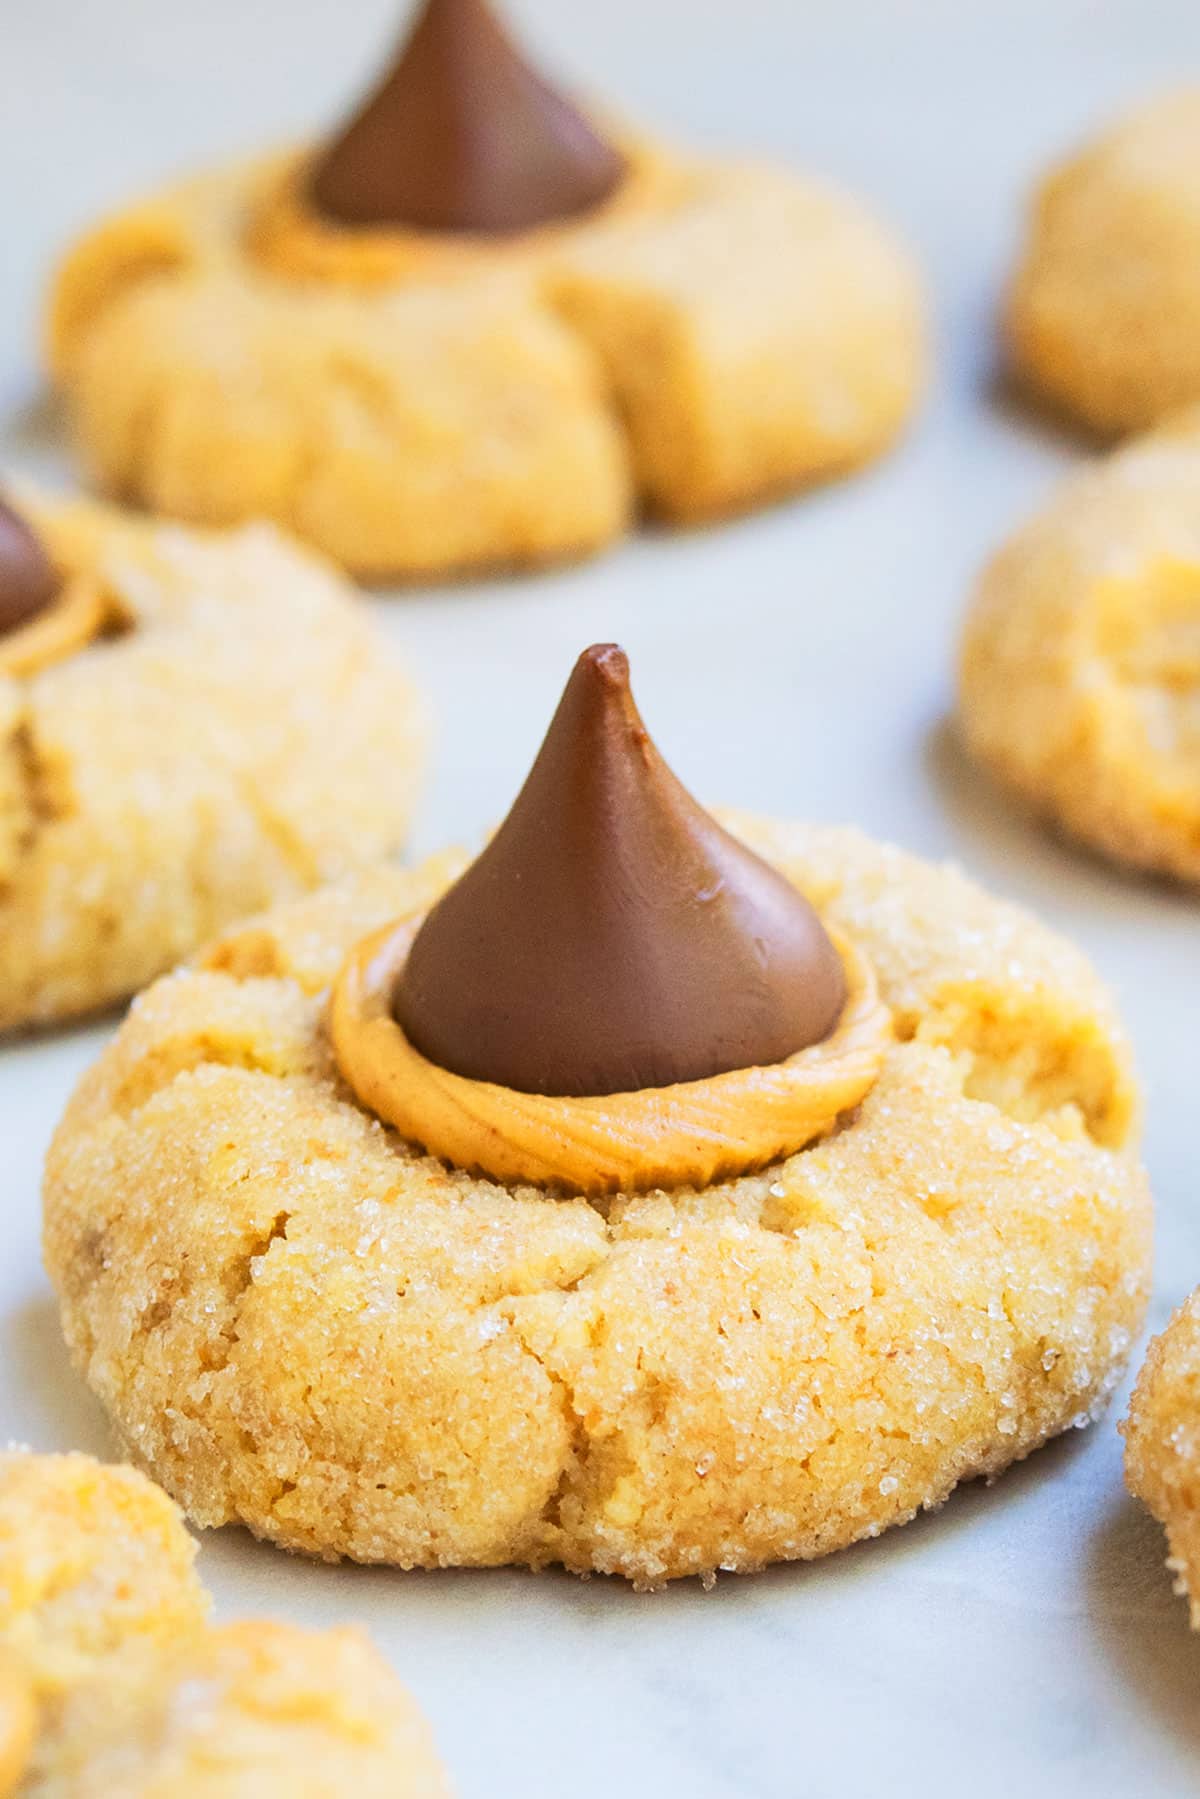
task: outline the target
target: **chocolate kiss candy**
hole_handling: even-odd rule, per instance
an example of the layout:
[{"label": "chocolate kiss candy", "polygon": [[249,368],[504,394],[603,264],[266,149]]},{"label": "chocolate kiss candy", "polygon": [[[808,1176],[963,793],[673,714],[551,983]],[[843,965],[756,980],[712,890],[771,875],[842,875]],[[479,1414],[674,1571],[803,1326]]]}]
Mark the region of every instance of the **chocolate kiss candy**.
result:
[{"label": "chocolate kiss candy", "polygon": [[22,627],[50,604],[58,591],[59,582],[45,549],[31,527],[0,498],[0,637]]},{"label": "chocolate kiss candy", "polygon": [[693,1081],[736,1069],[775,1063],[829,1036],[843,1009],[847,991],[841,961],[814,910],[789,881],[728,834],[700,808],[661,759],[630,695],[627,657],[618,646],[592,646],[578,660],[532,769],[506,820],[478,859],[436,905],[415,937],[394,998],[394,1015],[412,1044],[429,1060],[462,1076],[548,1096],[602,1095]]},{"label": "chocolate kiss candy", "polygon": [[528,67],[483,0],[426,0],[412,33],[383,83],[320,158],[312,176],[311,193],[318,209],[333,220],[355,226],[407,226],[435,232],[513,233],[577,215],[598,205],[615,190],[624,173],[624,160],[593,131],[586,120]]}]

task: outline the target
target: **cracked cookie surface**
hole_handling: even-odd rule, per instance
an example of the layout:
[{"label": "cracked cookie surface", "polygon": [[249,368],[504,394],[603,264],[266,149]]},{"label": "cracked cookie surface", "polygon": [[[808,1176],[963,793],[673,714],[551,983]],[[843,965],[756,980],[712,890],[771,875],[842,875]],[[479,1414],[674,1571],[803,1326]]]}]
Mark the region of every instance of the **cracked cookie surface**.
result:
[{"label": "cracked cookie surface", "polygon": [[1152,1341],[1131,1399],[1129,1416],[1122,1428],[1126,1441],[1126,1479],[1131,1490],[1166,1528],[1169,1552],[1167,1565],[1176,1578],[1177,1590],[1189,1599],[1192,1628],[1200,1630],[1200,1291],[1196,1291],[1185,1301],[1159,1336]]},{"label": "cracked cookie surface", "polygon": [[489,246],[440,234],[335,232],[293,215],[303,162],[287,156],[194,179],[100,225],[68,255],[51,295],[47,351],[89,469],[107,491],[190,521],[227,524],[258,515],[284,525],[364,578],[419,577],[484,566],[534,564],[593,551],[626,530],[639,500],[667,519],[697,519],[733,511],[862,464],[894,439],[911,409],[925,363],[921,296],[908,259],[854,200],[776,168],[674,161],[637,149],[628,193],[590,218]]},{"label": "cracked cookie surface", "polygon": [[959,711],[969,748],[1005,785],[1076,838],[1120,862],[1197,883],[1200,873],[1200,412],[1193,410],[1068,480],[1042,511],[1010,540],[986,569],[968,612],[960,662]]},{"label": "cracked cookie surface", "polygon": [[261,1536],[315,1555],[423,1566],[523,1562],[620,1573],[639,1583],[823,1554],[939,1504],[959,1480],[997,1471],[1104,1405],[1143,1311],[1148,1270],[1150,1205],[1136,1150],[1137,1102],[1127,1049],[1106,995],[1080,954],[1022,912],[989,897],[962,877],[845,830],[726,821],[797,883],[872,963],[898,1031],[873,1090],[830,1138],[759,1173],[706,1187],[588,1201],[471,1177],[417,1154],[354,1103],[335,1073],[324,1022],[328,988],[352,944],[393,917],[424,910],[459,871],[454,860],[346,883],[239,928],[146,994],[76,1093],[48,1157],[44,1247],[72,1354],[136,1457],[206,1526],[240,1519]]},{"label": "cracked cookie surface", "polygon": [[131,1468],[102,1466],[86,1455],[0,1454],[0,1793],[11,1799],[267,1799],[330,1799],[350,1791],[377,1799],[444,1799],[448,1790],[425,1726],[411,1699],[362,1634],[349,1628],[315,1632],[259,1620],[216,1626],[208,1622],[208,1598],[193,1569],[195,1549],[175,1505]]},{"label": "cracked cookie surface", "polygon": [[219,535],[153,525],[92,504],[30,499],[27,507],[59,568],[100,582],[121,625],[80,651],[21,678],[0,673],[0,1030],[41,1023],[108,1005],[138,989],[233,919],[393,853],[403,841],[421,759],[423,723],[417,696],[374,633],[364,609],[334,573],[265,526]]}]

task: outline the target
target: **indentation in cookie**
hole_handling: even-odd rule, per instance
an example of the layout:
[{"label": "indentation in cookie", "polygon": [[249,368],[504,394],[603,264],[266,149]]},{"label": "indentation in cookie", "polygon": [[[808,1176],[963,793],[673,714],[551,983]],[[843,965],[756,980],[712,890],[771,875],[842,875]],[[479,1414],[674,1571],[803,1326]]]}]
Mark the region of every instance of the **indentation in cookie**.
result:
[{"label": "indentation in cookie", "polygon": [[940,989],[923,1017],[898,1017],[895,1028],[901,1040],[943,1047],[964,1061],[963,1093],[969,1098],[985,1101],[1020,1123],[1046,1123],[1067,1136],[1082,1131],[1105,1148],[1121,1148],[1129,1141],[1135,1122],[1133,1100],[1109,1037],[1094,1020],[1064,1007],[1055,994],[1024,996],[977,984],[959,983]]}]

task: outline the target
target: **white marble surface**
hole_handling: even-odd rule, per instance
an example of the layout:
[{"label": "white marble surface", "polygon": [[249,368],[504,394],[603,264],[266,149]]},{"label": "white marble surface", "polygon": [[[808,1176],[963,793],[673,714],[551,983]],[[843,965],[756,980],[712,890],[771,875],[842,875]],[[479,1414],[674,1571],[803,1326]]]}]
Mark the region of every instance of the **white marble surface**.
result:
[{"label": "white marble surface", "polygon": [[[1117,104],[1200,67],[1200,8],[1185,0],[661,0],[513,0],[513,9],[557,59],[649,118],[709,144],[758,144],[854,183],[912,236],[938,295],[939,373],[931,404],[904,451],[865,478],[715,533],[645,538],[590,566],[541,580],[403,596],[378,609],[433,691],[441,738],[417,847],[480,830],[513,793],[575,651],[593,637],[620,637],[630,649],[643,710],[682,775],[706,798],[861,822],[931,854],[949,854],[1079,936],[1123,997],[1150,1092],[1148,1151],[1160,1213],[1156,1323],[1200,1275],[1194,1038],[1200,1007],[1200,916],[1194,901],[1124,881],[1047,841],[999,807],[963,766],[944,723],[953,628],[972,569],[1076,452],[996,394],[988,323],[1027,182],[1045,159]],[[989,1490],[964,1490],[938,1517],[821,1565],[639,1597],[613,1583],[511,1573],[429,1576],[306,1567],[229,1531],[204,1542],[201,1562],[224,1611],[263,1606],[312,1621],[366,1619],[430,1711],[463,1799],[688,1792],[695,1799],[859,1799],[935,1793],[1178,1797],[1200,1789],[1200,1654],[1162,1569],[1160,1534],[1122,1494],[1115,1413],[1090,1433],[1054,1446]],[[287,135],[335,111],[393,23],[394,0],[8,1],[0,46],[0,461],[67,477],[33,369],[37,290],[56,245],[99,207],[191,160]],[[92,1028],[0,1053],[0,1431],[45,1446],[107,1447],[103,1420],[66,1365],[37,1251],[39,1160],[65,1094],[106,1033]]]}]

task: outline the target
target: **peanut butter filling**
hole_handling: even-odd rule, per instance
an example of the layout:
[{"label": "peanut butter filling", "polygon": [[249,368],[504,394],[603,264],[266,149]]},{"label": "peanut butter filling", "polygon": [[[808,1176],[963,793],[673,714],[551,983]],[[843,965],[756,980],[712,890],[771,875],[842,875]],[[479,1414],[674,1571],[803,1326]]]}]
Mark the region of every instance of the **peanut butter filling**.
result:
[{"label": "peanut butter filling", "polygon": [[[346,225],[323,215],[313,204],[310,187],[311,157],[293,157],[264,190],[248,224],[249,252],[272,272],[286,278],[365,288],[428,280],[453,280],[527,268],[581,228],[577,219],[547,223],[503,237],[477,232],[446,233],[399,225]],[[588,225],[652,213],[683,199],[691,183],[687,170],[651,148],[625,145],[626,170],[619,187],[588,216]]]},{"label": "peanut butter filling", "polygon": [[590,1196],[663,1187],[697,1186],[760,1169],[819,1140],[870,1091],[892,1037],[892,1023],[868,962],[847,939],[833,939],[845,971],[847,999],[832,1034],[774,1065],[750,1067],[676,1085],[594,1097],[561,1097],[525,1092],[462,1077],[429,1061],[414,1048],[392,1014],[394,995],[422,917],[391,925],[356,945],[337,979],[330,1003],[330,1031],[340,1070],[360,1102],[414,1144],[466,1171],[505,1181],[557,1187]]},{"label": "peanut butter filling", "polygon": [[54,554],[33,523],[0,494],[0,677],[24,679],[86,647],[115,618],[117,610],[104,584],[97,578],[77,549],[72,555]]}]

